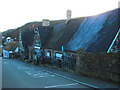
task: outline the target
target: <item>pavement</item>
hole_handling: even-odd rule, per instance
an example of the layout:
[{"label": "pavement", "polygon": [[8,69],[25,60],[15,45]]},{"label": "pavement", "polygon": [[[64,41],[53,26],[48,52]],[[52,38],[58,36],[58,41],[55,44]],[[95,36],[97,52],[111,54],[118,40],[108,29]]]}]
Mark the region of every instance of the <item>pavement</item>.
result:
[{"label": "pavement", "polygon": [[22,62],[22,61],[15,59],[2,59],[2,88],[87,88],[92,89],[96,88],[103,89],[118,89],[119,86],[117,84],[110,82],[101,81],[101,80],[84,76],[80,75],[76,75],[72,73],[66,71],[60,70],[55,68],[45,67],[42,65],[34,65],[31,63]]},{"label": "pavement", "polygon": [[2,57],[0,57],[0,90],[2,89]]}]

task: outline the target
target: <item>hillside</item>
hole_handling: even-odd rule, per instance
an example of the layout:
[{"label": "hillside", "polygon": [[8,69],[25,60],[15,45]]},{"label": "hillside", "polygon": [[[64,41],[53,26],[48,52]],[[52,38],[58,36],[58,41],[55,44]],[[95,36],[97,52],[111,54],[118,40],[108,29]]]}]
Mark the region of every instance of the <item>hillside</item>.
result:
[{"label": "hillside", "polygon": [[[30,30],[28,29],[34,30],[36,28],[33,28],[33,24],[37,27],[43,26],[42,25],[41,21],[39,22],[30,22],[22,26],[17,28],[18,29],[10,29],[4,32],[2,32],[2,35],[5,36],[10,36],[14,38],[17,38],[18,41],[19,36],[18,38],[19,34],[19,30]],[[52,26],[61,22],[65,20],[53,20],[55,21],[50,21],[50,25]]]},{"label": "hillside", "polygon": [[2,35],[6,37],[6,36],[10,36],[14,38],[13,34],[12,36],[13,32],[17,29],[9,29],[9,30],[2,32]]}]

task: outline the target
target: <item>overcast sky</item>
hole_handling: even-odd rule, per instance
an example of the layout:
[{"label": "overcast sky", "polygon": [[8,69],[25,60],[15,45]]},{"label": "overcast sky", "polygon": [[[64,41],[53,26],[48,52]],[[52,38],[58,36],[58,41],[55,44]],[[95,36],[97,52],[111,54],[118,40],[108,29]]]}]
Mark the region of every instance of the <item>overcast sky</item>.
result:
[{"label": "overcast sky", "polygon": [[72,10],[72,18],[86,16],[96,15],[107,11],[112,10],[116,8],[118,8],[118,1],[120,0],[0,0],[0,31],[4,31],[9,29],[13,29],[25,24],[29,22],[36,21],[41,21],[43,19],[56,20],[65,19],[66,17],[66,12],[68,9]]}]

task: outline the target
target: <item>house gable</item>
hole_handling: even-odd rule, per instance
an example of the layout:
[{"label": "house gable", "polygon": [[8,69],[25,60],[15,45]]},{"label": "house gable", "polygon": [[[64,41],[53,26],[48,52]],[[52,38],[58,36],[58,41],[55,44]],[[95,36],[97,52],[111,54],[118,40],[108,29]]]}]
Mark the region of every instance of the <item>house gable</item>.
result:
[{"label": "house gable", "polygon": [[40,35],[38,31],[38,29],[37,29],[35,30],[34,31],[34,35],[35,33],[34,38],[33,47],[36,48],[40,49],[41,48],[41,44]]}]

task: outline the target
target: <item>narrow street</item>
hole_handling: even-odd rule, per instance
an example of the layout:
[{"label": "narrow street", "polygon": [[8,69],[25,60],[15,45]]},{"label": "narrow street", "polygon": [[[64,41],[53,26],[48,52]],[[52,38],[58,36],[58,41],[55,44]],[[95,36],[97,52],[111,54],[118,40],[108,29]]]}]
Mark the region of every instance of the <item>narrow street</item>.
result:
[{"label": "narrow street", "polygon": [[74,82],[60,77],[49,73],[45,72],[41,70],[36,69],[35,66],[30,67],[30,66],[23,64],[22,63],[24,62],[14,61],[16,60],[3,59],[3,66],[2,64],[3,68],[3,88],[89,88],[87,87]]},{"label": "narrow street", "polygon": [[[100,86],[100,81],[99,84],[96,80],[96,85],[91,85],[89,81],[91,80],[87,78],[83,77],[81,80],[83,79],[89,83],[86,84],[85,82],[84,85],[81,84],[83,84],[82,82],[77,80],[77,76],[76,78],[74,75],[70,74],[67,72],[69,76],[71,75],[71,78],[67,77],[65,73],[66,73],[66,72],[55,70],[57,69],[52,69],[36,65],[35,65],[28,63],[23,62],[19,60],[11,59],[2,59],[2,88],[91,88],[87,86],[89,86],[97,88],[99,86],[95,86],[98,84]],[[108,83],[106,84],[109,88],[110,86],[117,87],[116,85],[109,85]],[[105,87],[102,84],[106,85],[104,84],[106,83],[101,82],[102,83],[101,86]],[[95,82],[94,80],[93,82]],[[92,87],[91,89],[93,89]]]}]

